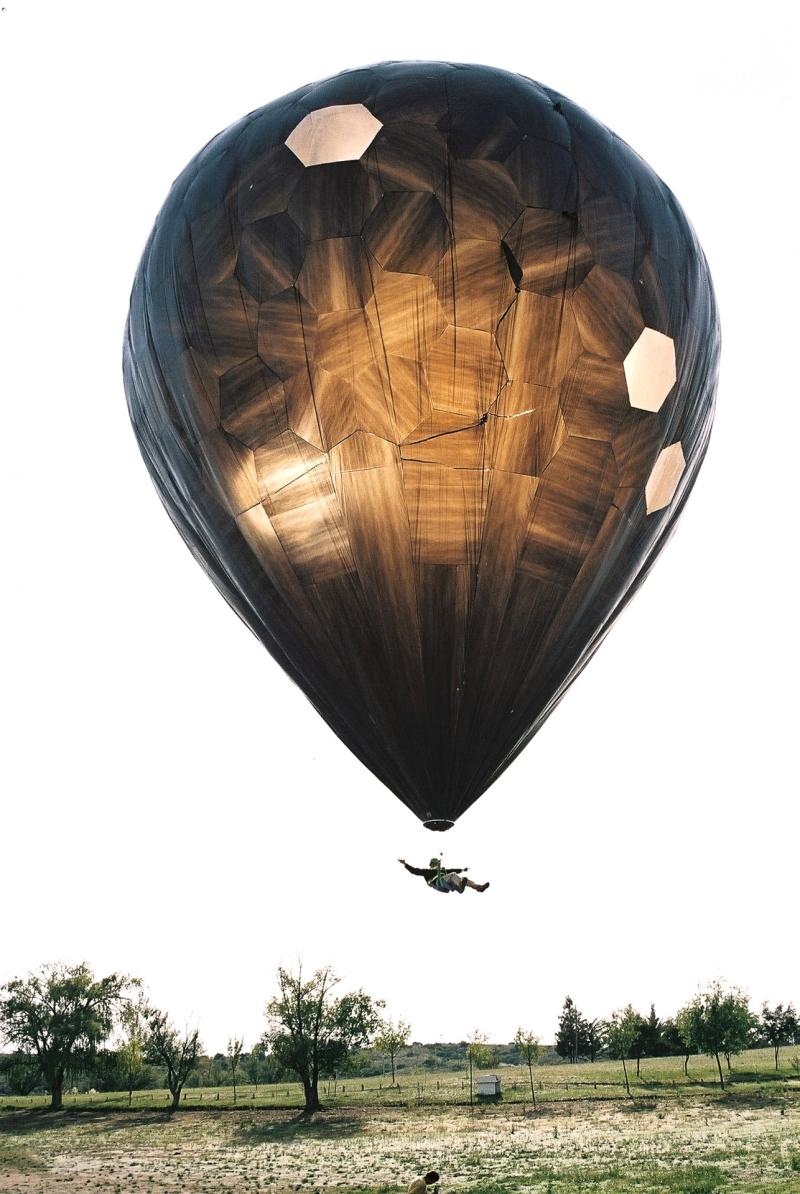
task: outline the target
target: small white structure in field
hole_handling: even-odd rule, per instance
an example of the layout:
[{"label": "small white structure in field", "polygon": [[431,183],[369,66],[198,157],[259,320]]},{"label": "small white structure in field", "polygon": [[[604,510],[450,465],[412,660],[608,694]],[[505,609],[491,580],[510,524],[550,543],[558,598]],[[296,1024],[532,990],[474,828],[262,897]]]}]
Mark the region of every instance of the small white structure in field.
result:
[{"label": "small white structure in field", "polygon": [[477,1078],[477,1083],[476,1092],[479,1097],[493,1098],[501,1096],[502,1092],[501,1080],[499,1076],[495,1075],[482,1075]]}]

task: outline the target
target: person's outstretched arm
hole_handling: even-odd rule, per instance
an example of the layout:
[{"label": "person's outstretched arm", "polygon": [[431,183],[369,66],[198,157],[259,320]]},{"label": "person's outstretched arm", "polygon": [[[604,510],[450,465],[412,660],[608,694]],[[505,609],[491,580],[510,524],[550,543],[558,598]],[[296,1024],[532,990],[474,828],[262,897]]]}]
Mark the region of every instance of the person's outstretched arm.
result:
[{"label": "person's outstretched arm", "polygon": [[427,878],[432,872],[428,869],[415,868],[402,859],[399,860],[409,872],[415,875]]}]

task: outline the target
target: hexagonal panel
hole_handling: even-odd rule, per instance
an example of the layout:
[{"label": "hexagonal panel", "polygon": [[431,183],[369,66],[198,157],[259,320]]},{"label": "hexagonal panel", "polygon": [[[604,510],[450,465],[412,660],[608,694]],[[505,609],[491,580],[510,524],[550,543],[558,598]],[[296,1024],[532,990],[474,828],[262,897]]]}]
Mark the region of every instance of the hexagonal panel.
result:
[{"label": "hexagonal panel", "polygon": [[648,515],[668,506],[672,501],[686,465],[681,442],[677,442],[663,449],[657,459],[645,487],[646,508]]},{"label": "hexagonal panel", "polygon": [[358,162],[344,162],[322,166],[305,172],[293,192],[288,205],[289,214],[311,240],[360,235],[367,217],[380,197],[380,186]]},{"label": "hexagonal panel", "polygon": [[599,264],[628,276],[632,275],[637,231],[633,212],[624,204],[610,195],[595,192],[589,197],[582,199],[578,216],[580,225],[591,247],[592,255]]},{"label": "hexagonal panel", "polygon": [[568,150],[550,141],[534,136],[527,136],[516,148],[506,161],[506,167],[524,202],[531,207],[549,209],[559,212],[574,212],[577,204],[577,175],[574,161]]},{"label": "hexagonal panel", "polygon": [[[491,445],[490,458],[495,469],[531,476],[540,476],[561,446],[566,436],[566,428],[555,391],[540,387],[523,387],[534,395],[532,408],[516,414],[491,416],[489,421]],[[524,386],[524,383],[511,383],[512,386]]]},{"label": "hexagonal panel", "polygon": [[504,253],[498,241],[469,239],[456,241],[442,259],[436,271],[434,279],[441,303],[450,322],[459,326],[494,332],[500,319],[514,298],[515,288]]},{"label": "hexagonal panel", "polygon": [[503,162],[522,139],[522,133],[512,119],[504,113],[488,107],[484,103],[477,102],[458,105],[438,122],[438,127],[447,134],[451,154],[458,159],[491,159]]},{"label": "hexagonal panel", "polygon": [[286,213],[282,212],[254,222],[243,229],[236,267],[236,276],[249,293],[260,303],[288,288],[294,283],[302,264],[306,241],[301,231]]},{"label": "hexagonal panel", "polygon": [[630,409],[624,371],[621,363],[583,353],[564,380],[561,389],[561,404],[570,434],[586,438],[613,441]]},{"label": "hexagonal panel", "polygon": [[534,510],[520,562],[520,569],[547,583],[567,588],[571,584],[601,527],[617,485],[617,473],[610,445],[592,440],[567,437],[545,471],[536,496]]},{"label": "hexagonal panel", "polygon": [[341,310],[358,308],[364,305],[372,293],[372,284],[365,250],[359,237],[326,238],[310,245],[297,280],[297,287],[312,304],[320,314]]},{"label": "hexagonal panel", "polygon": [[519,287],[546,295],[560,294],[572,290],[583,281],[593,264],[591,251],[575,220],[558,212],[531,208],[526,208],[511,227],[504,238],[522,271]]},{"label": "hexagonal panel", "polygon": [[384,196],[370,216],[364,229],[365,242],[381,266],[387,271],[426,274],[432,273],[446,248],[449,231],[444,213],[437,199],[429,192],[393,192]]},{"label": "hexagonal panel", "polygon": [[671,338],[651,328],[645,328],[625,358],[623,364],[630,404],[634,408],[652,412],[659,410],[676,382],[675,344]]},{"label": "hexagonal panel", "polygon": [[293,432],[287,430],[274,437],[255,451],[255,470],[262,501],[275,494],[315,466],[326,462],[326,455]]},{"label": "hexagonal panel", "polygon": [[383,126],[363,104],[331,105],[312,112],[305,116],[286,139],[285,144],[306,167],[337,162],[358,160],[367,149]]},{"label": "hexagonal panel", "polygon": [[352,383],[357,375],[369,366],[381,360],[383,351],[379,334],[362,309],[329,312],[319,318],[316,361],[322,368]]},{"label": "hexagonal panel", "polygon": [[558,297],[548,297],[529,291],[522,291],[499,324],[497,338],[508,375],[513,381],[523,381],[546,387],[558,387],[563,377],[580,353],[581,345],[575,320],[568,306]]},{"label": "hexagonal panel", "polygon": [[316,312],[295,287],[291,288],[261,304],[258,310],[258,355],[282,380],[308,367],[308,361],[313,358],[313,351],[317,322]]},{"label": "hexagonal panel", "polygon": [[421,359],[445,329],[446,321],[439,305],[433,283],[430,278],[415,274],[385,272],[378,279],[373,297],[367,305],[367,312],[389,353],[402,357]]},{"label": "hexagonal panel", "polygon": [[450,171],[452,218],[456,238],[490,239],[503,236],[519,214],[524,205],[507,169],[500,162],[485,160],[460,160],[452,163]]},{"label": "hexagonal panel", "polygon": [[365,168],[376,177],[383,192],[400,191],[437,191],[442,189],[447,168],[447,147],[443,136],[432,126],[404,120],[385,126],[364,160]]},{"label": "hexagonal panel", "polygon": [[645,326],[632,283],[602,266],[595,266],[572,295],[570,301],[586,351],[595,355],[623,361]]},{"label": "hexagonal panel", "polygon": [[253,450],[288,427],[284,391],[280,379],[257,357],[253,357],[223,374],[220,379],[220,408],[222,427],[228,432]]},{"label": "hexagonal panel", "polygon": [[488,333],[450,326],[435,343],[426,361],[426,367],[433,406],[443,410],[460,412],[470,419],[479,419],[497,399],[500,390],[507,379],[495,339]]},{"label": "hexagonal panel", "polygon": [[457,412],[448,412],[434,409],[428,418],[415,427],[400,445],[401,457],[405,460],[414,460],[420,463],[439,463],[449,467],[468,468],[483,468],[485,463],[485,448],[486,424],[476,423],[465,426],[464,416]]}]

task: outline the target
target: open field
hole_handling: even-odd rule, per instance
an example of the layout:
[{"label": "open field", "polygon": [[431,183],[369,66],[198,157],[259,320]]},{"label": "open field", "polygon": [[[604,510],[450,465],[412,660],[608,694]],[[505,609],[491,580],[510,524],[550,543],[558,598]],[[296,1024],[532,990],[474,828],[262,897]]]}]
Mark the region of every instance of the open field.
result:
[{"label": "open field", "polygon": [[[326,1081],[319,1086],[323,1103],[330,1108],[369,1107],[380,1108],[468,1104],[469,1088],[466,1075],[447,1071],[410,1071],[399,1067],[395,1087],[389,1077],[345,1077],[334,1084]],[[589,1063],[533,1066],[533,1078],[537,1102],[542,1104],[575,1099],[626,1099],[621,1062],[605,1060]],[[683,1058],[671,1057],[642,1060],[640,1078],[636,1078],[636,1062],[627,1062],[631,1089],[635,1097],[652,1096],[679,1098],[718,1089],[716,1063],[709,1057],[692,1056],[687,1077],[683,1075]],[[781,1090],[800,1089],[800,1047],[790,1046],[781,1049],[779,1071],[775,1070],[771,1049],[749,1050],[732,1059],[732,1071],[729,1075],[723,1061],[726,1080],[733,1086],[777,1095]],[[242,1083],[237,1087],[237,1105],[270,1110],[301,1108],[304,1102],[300,1083],[283,1082],[256,1087]],[[527,1067],[504,1066],[488,1068],[503,1078],[503,1102],[530,1104],[532,1098]],[[64,1095],[64,1108],[82,1110],[128,1108],[127,1092]],[[185,1107],[233,1106],[233,1087],[185,1088],[181,1102]],[[133,1091],[132,1108],[143,1110],[161,1110],[170,1100],[166,1090]],[[50,1096],[0,1096],[0,1110],[32,1110],[48,1106]]]},{"label": "open field", "polygon": [[210,1194],[226,1190],[352,1194],[400,1194],[411,1175],[435,1163],[441,1170],[445,1189],[471,1194],[546,1194],[659,1192],[753,1194],[766,1190],[778,1194],[800,1191],[800,1098],[796,1095],[773,1101],[737,1091],[729,1096],[691,1096],[679,1101],[567,1102],[551,1105],[534,1117],[518,1107],[454,1108],[332,1110],[305,1121],[288,1112],[191,1110],[170,1118],[164,1112],[16,1114],[0,1118],[0,1190],[5,1194],[46,1194],[68,1190],[76,1194],[140,1194],[164,1191]]},{"label": "open field", "polygon": [[243,1087],[234,1108],[231,1089],[193,1091],[177,1116],[166,1115],[164,1092],[141,1092],[129,1112],[123,1096],[68,1096],[66,1111],[54,1115],[42,1110],[42,1100],[4,1099],[0,1108],[0,1194],[185,1192],[199,1194],[228,1190],[354,1194],[400,1194],[413,1174],[434,1165],[443,1172],[443,1189],[472,1194],[543,1194],[663,1192],[748,1194],[800,1192],[800,1074],[792,1067],[789,1049],[776,1076],[769,1051],[754,1051],[736,1060],[732,1083],[724,1093],[713,1085],[714,1071],[706,1059],[692,1058],[687,1082],[679,1058],[643,1062],[641,1081],[632,1083],[634,1099],[626,1099],[618,1062],[534,1068],[539,1111],[532,1113],[526,1070],[501,1068],[507,1096],[501,1104],[470,1108],[459,1077],[452,1073],[400,1074],[400,1090],[389,1090],[383,1079],[349,1079],[326,1099],[332,1109],[306,1120],[290,1106],[298,1093],[291,1084],[253,1091]]}]

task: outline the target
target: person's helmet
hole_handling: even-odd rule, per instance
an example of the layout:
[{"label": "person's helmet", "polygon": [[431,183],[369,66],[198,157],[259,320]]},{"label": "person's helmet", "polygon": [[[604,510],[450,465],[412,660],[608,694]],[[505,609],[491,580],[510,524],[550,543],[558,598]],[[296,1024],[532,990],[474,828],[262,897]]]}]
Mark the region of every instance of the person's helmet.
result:
[{"label": "person's helmet", "polygon": [[441,858],[432,858],[429,863],[430,868],[439,868],[441,865]]}]

